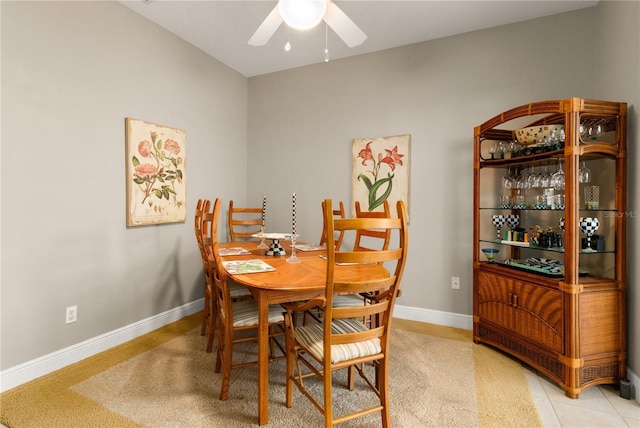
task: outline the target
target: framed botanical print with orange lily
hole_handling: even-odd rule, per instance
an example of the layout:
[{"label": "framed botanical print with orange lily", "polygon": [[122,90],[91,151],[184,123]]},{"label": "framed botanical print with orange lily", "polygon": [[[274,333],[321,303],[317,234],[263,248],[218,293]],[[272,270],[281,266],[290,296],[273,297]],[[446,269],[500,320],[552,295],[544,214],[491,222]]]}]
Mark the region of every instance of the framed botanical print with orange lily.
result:
[{"label": "framed botanical print with orange lily", "polygon": [[355,204],[358,200],[361,206],[369,211],[379,211],[385,200],[389,203],[392,213],[395,212],[395,205],[398,200],[403,200],[409,214],[410,170],[410,142],[412,137],[408,134],[394,136],[371,138],[360,138],[352,140],[352,161],[353,165],[352,186],[352,200],[351,209]]},{"label": "framed botanical print with orange lily", "polygon": [[126,226],[136,226],[167,223],[182,222],[186,221],[186,177],[185,173],[186,143],[186,131],[131,118],[125,118],[126,147]]}]

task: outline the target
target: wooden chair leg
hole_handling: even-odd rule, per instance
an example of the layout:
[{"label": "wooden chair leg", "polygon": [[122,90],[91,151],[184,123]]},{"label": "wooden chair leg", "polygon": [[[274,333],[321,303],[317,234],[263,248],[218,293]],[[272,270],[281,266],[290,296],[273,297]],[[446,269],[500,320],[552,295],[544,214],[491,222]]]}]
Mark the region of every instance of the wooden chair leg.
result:
[{"label": "wooden chair leg", "polygon": [[220,400],[227,400],[228,396],[231,375],[232,355],[232,338],[225,334],[225,338],[223,339],[222,366],[222,380],[220,394]]},{"label": "wooden chair leg", "polygon": [[209,308],[208,330],[208,334],[206,348],[206,353],[211,353],[213,350],[213,345],[216,328],[216,321],[217,307],[215,299],[210,298]]},{"label": "wooden chair leg", "polygon": [[347,368],[348,372],[348,390],[353,391],[355,387],[355,380],[356,370],[355,366],[351,366]]},{"label": "wooden chair leg", "polygon": [[209,303],[209,295],[206,289],[205,290],[205,294],[204,311],[202,323],[201,331],[200,335],[203,336],[207,333],[207,329],[210,322],[209,318],[211,317],[211,313]]}]

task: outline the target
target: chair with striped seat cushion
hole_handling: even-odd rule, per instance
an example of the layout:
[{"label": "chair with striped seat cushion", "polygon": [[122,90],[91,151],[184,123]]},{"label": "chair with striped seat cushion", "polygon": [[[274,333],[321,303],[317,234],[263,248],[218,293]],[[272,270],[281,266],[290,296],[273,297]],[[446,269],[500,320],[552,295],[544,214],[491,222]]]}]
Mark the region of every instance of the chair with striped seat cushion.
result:
[{"label": "chair with striped seat cushion", "polygon": [[[196,226],[199,226],[199,233],[196,232],[203,255],[203,263],[205,267],[205,315],[202,323],[207,322],[207,328],[202,330],[201,334],[207,333],[206,352],[211,353],[213,349],[214,336],[216,329],[217,307],[217,302],[214,290],[213,279],[210,274],[210,264],[208,258],[213,257],[206,253],[203,243],[204,240],[217,239],[219,214],[214,213],[215,204],[211,204],[211,200],[204,200],[202,206],[200,214],[200,219],[196,221]],[[231,300],[239,300],[251,297],[250,291],[244,286],[231,281],[229,285]]]},{"label": "chair with striped seat cushion", "polygon": [[[366,218],[332,219],[331,200],[327,199],[325,216],[328,226],[326,286],[324,296],[304,303],[283,304],[286,310],[285,317],[287,358],[286,381],[286,407],[293,407],[293,384],[324,414],[326,427],[376,412],[381,412],[382,427],[390,427],[389,366],[390,328],[395,301],[398,294],[407,254],[407,242],[408,238],[406,210],[403,201],[397,201],[397,218]],[[334,414],[332,395],[332,371],[351,367],[355,369],[365,383],[377,395],[377,400],[368,407],[349,413]],[[398,236],[394,248],[364,251],[336,251],[335,246],[334,230],[362,230],[366,229],[386,229]],[[335,275],[336,263],[376,263],[381,265],[381,270],[393,265],[389,274],[372,277],[362,277],[349,281],[337,281]],[[361,293],[370,296],[366,305],[337,307],[332,303],[336,295],[360,295]],[[323,310],[323,319],[298,326],[293,323],[299,313],[315,306]],[[323,388],[317,388],[314,382],[309,382],[313,387],[308,389],[306,379],[313,376],[323,381]],[[371,318],[380,319],[376,326],[367,326],[362,320]],[[375,380],[370,380],[373,373]]]},{"label": "chair with striped seat cushion", "polygon": [[[222,263],[219,251],[219,245],[213,228],[211,235],[202,239],[210,266],[210,274],[213,279],[213,291],[217,305],[218,340],[217,344],[215,373],[222,373],[220,400],[226,400],[228,396],[232,369],[250,366],[258,363],[257,359],[248,362],[234,363],[233,358],[233,348],[235,344],[251,341],[257,341],[258,319],[258,306],[256,301],[252,298],[237,300],[232,299],[227,275]],[[285,348],[276,340],[276,336],[283,336],[284,326],[283,308],[279,305],[269,305],[269,322],[271,349],[270,360],[285,359]],[[216,199],[214,206],[214,219],[218,217],[220,205],[220,200]],[[280,349],[282,356],[275,358],[275,346]]]},{"label": "chair with striped seat cushion", "polygon": [[[323,225],[323,229],[321,237],[319,243],[321,246],[326,244],[327,240],[327,227],[325,218],[325,214],[326,208],[325,201],[322,201]],[[339,208],[332,210],[334,218],[345,218],[345,211],[343,201],[339,201]],[[336,249],[340,249],[341,244],[344,237],[344,231],[338,231],[338,237],[335,241],[335,245]]]},{"label": "chair with striped seat cushion", "polygon": [[[369,251],[378,249],[387,250],[390,244],[391,231],[388,229],[364,229],[355,231],[354,251]],[[373,211],[371,212],[362,210],[359,201],[355,201],[355,218],[389,218],[391,213],[388,201],[386,199],[382,206],[382,211]],[[366,296],[356,295],[347,295],[343,296],[335,296],[333,303],[334,307],[358,306],[366,303]],[[343,230],[341,237],[345,234]]]}]

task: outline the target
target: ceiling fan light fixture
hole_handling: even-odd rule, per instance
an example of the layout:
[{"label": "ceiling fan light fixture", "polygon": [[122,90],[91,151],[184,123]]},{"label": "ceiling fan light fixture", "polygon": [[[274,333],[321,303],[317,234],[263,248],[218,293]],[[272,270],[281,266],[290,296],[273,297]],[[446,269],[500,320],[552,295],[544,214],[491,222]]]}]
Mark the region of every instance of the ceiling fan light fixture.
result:
[{"label": "ceiling fan light fixture", "polygon": [[286,24],[291,27],[300,30],[306,30],[314,27],[321,21],[325,14],[327,9],[327,4],[326,0],[280,0],[278,4],[279,13]]}]

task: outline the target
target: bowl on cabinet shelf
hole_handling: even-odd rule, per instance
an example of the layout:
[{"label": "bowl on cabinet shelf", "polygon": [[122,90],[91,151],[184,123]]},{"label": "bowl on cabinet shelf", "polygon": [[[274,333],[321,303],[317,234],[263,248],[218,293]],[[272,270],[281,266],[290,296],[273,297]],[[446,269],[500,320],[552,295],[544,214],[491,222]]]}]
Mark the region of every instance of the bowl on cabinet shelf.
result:
[{"label": "bowl on cabinet shelf", "polygon": [[542,145],[553,144],[560,140],[564,140],[564,125],[536,125],[515,130],[516,137],[519,143],[527,146],[530,145]]},{"label": "bowl on cabinet shelf", "polygon": [[490,263],[494,263],[494,261],[496,257],[499,252],[499,250],[494,248],[483,248],[482,251],[489,262]]}]

